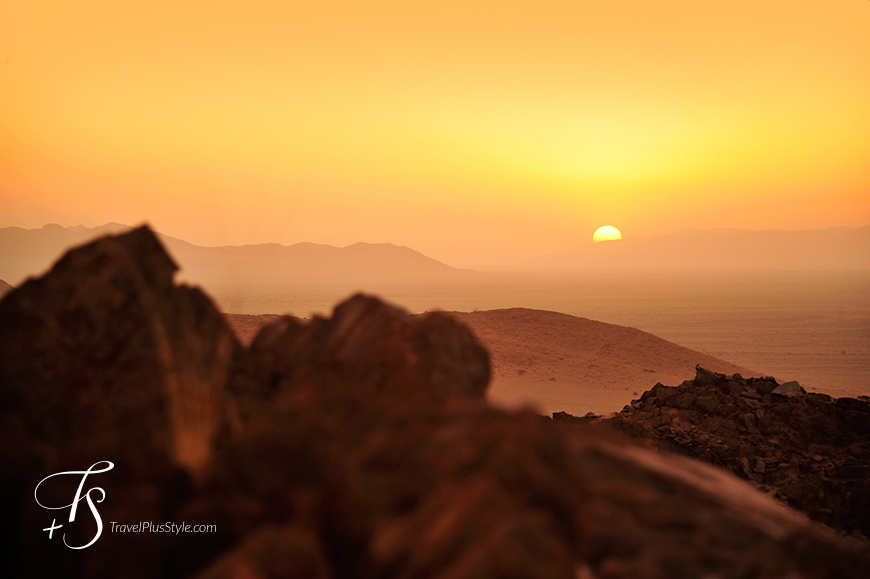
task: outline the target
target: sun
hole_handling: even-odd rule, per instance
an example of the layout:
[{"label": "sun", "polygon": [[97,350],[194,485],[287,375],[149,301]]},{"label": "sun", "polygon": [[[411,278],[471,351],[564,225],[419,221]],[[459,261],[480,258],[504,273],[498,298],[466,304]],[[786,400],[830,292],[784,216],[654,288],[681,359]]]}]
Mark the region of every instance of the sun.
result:
[{"label": "sun", "polygon": [[619,229],[610,225],[606,225],[598,228],[593,234],[593,241],[596,243],[606,241],[617,241],[622,239],[622,235]]}]

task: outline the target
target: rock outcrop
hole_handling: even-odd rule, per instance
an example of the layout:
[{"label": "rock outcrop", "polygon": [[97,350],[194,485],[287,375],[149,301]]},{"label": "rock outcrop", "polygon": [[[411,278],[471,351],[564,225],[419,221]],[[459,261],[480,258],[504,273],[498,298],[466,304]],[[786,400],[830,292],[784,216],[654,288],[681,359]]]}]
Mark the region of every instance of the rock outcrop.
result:
[{"label": "rock outcrop", "polygon": [[[870,556],[864,543],[843,539],[714,467],[646,449],[611,431],[547,420],[529,411],[508,413],[488,406],[484,396],[489,376],[488,355],[469,330],[444,313],[413,317],[372,297],[357,295],[337,306],[332,316],[305,321],[282,317],[263,329],[248,348],[241,347],[210,300],[199,290],[173,284],[174,265],[147,227],[71,250],[42,278],[28,281],[0,301],[0,435],[4,576],[258,578],[275,577],[444,578],[662,578],[666,577],[853,578],[870,576]],[[87,549],[71,550],[95,535],[96,523],[82,500],[76,522],[66,520],[80,479],[49,479],[35,497],[35,487],[55,472],[82,470],[109,460],[115,467],[87,480],[104,490],[86,499],[102,517],[102,535]],[[209,532],[117,532],[116,525],[183,523]],[[59,522],[54,539],[46,531]]]},{"label": "rock outcrop", "polygon": [[[233,429],[234,403],[227,388],[230,367],[245,355],[220,313],[201,290],[172,284],[176,267],[149,230],[142,228],[126,235],[105,238],[65,254],[44,277],[28,281],[0,300],[0,459],[3,487],[25,528],[38,529],[48,513],[32,501],[35,484],[51,473],[79,470],[109,459],[116,467],[103,477],[117,499],[100,506],[107,521],[165,520],[165,513],[188,492],[192,480],[201,476],[212,455],[216,438]],[[95,575],[114,573],[132,577],[160,574],[157,542],[143,539],[137,549],[121,548],[118,536],[107,533],[103,540],[107,548],[88,550],[88,564]],[[66,547],[56,543],[23,541],[19,570],[61,575],[74,558]],[[48,484],[42,490],[44,504],[66,505],[71,497],[63,486]],[[67,529],[70,545],[86,544],[95,531],[80,524]]]},{"label": "rock outcrop", "polygon": [[834,398],[820,393],[808,393],[796,382],[777,383],[773,378],[743,378],[739,375],[728,376],[708,371],[699,365],[695,379],[674,387],[658,384],[606,422],[633,437],[653,441],[658,448],[689,456],[727,469],[772,494],[786,504],[838,530],[870,536],[870,398]]}]

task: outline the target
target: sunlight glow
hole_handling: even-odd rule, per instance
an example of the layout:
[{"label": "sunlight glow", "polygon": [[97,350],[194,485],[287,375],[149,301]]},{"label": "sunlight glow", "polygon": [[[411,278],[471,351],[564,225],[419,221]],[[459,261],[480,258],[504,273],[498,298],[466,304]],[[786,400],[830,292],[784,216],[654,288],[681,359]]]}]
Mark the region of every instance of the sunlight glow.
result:
[{"label": "sunlight glow", "polygon": [[593,233],[593,241],[596,243],[607,241],[617,241],[622,239],[622,235],[618,228],[608,225],[600,227]]}]

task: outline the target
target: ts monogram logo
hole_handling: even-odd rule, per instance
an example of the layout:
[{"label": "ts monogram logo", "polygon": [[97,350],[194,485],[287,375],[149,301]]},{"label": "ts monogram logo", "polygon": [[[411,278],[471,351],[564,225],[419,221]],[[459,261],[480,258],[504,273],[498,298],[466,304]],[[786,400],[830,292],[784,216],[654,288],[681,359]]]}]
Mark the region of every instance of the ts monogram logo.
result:
[{"label": "ts monogram logo", "polygon": [[[63,541],[66,546],[72,549],[83,549],[93,544],[101,535],[103,527],[102,521],[90,493],[99,492],[100,496],[96,502],[101,503],[106,497],[105,491],[99,487],[91,488],[81,495],[88,475],[107,472],[113,468],[114,464],[108,461],[102,461],[94,464],[87,471],[65,471],[48,476],[38,483],[34,491],[34,497],[39,506],[51,510],[62,510],[70,507],[69,522],[74,522],[76,517],[78,504],[81,500],[85,499],[95,519],[97,526],[96,534],[90,542],[78,547],[69,545],[66,540],[66,534],[63,535]],[[82,476],[73,500],[70,504],[58,507],[46,506],[39,501],[38,495],[39,487],[48,479],[64,475],[78,475]],[[64,525],[57,525],[54,518],[51,525],[43,530],[49,532],[49,539],[53,538],[53,532]],[[104,464],[109,465],[97,471],[97,467]]]}]

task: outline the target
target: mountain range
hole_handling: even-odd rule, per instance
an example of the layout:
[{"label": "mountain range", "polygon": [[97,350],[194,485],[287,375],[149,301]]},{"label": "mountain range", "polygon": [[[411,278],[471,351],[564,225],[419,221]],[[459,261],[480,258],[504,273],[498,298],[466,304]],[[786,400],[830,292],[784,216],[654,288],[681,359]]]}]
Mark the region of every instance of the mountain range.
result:
[{"label": "mountain range", "polygon": [[[288,246],[273,243],[222,247],[202,247],[165,235],[158,236],[181,269],[179,278],[206,286],[234,286],[305,284],[345,284],[349,285],[451,283],[475,281],[485,274],[454,268],[426,256],[410,248],[387,243],[357,243],[344,248],[312,243],[299,243]],[[27,277],[39,274],[48,269],[56,258],[71,246],[79,245],[99,236],[129,230],[128,226],[111,223],[97,228],[65,227],[54,224],[31,230],[14,227],[0,229],[0,278],[17,285]]]},{"label": "mountain range", "polygon": [[[870,226],[796,231],[721,229],[691,229],[674,233],[586,245],[547,255],[515,265],[511,271],[532,273],[557,272],[565,273],[604,270],[645,272],[654,271],[870,271]],[[206,286],[274,286],[298,284],[348,285],[362,288],[385,284],[455,284],[498,280],[495,275],[451,267],[410,248],[386,243],[357,243],[344,248],[305,242],[287,246],[274,243],[204,248],[167,235],[159,235],[161,240],[181,267],[180,279]],[[80,245],[96,237],[131,229],[125,225],[110,223],[96,228],[70,227],[50,224],[38,229],[0,228],[0,278],[18,286],[25,278],[45,272],[57,257],[70,247]]]}]

